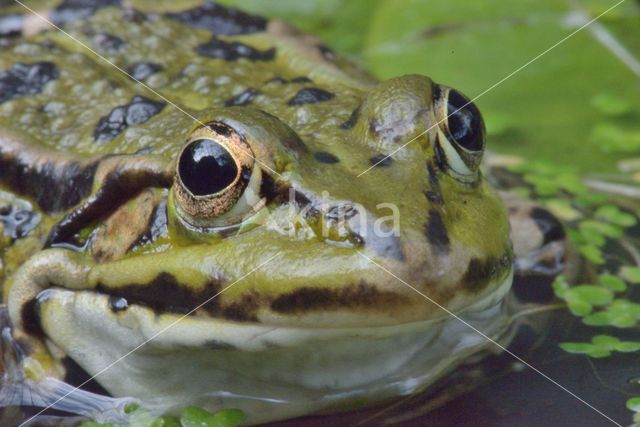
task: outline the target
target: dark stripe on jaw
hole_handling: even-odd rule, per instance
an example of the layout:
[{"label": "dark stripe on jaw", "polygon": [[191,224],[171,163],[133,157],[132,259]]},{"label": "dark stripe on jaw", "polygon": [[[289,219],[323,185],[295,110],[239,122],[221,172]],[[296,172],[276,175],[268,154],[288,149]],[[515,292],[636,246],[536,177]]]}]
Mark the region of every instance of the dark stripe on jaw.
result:
[{"label": "dark stripe on jaw", "polygon": [[214,296],[218,294],[221,288],[223,281],[219,279],[213,279],[200,290],[195,290],[178,282],[172,274],[164,272],[157,275],[151,282],[144,284],[132,284],[123,286],[111,287],[98,283],[95,287],[96,291],[114,298],[122,298],[127,301],[128,305],[135,304],[148,307],[158,313],[171,313],[186,314],[199,305],[212,298],[202,309],[214,313],[219,313],[219,303]]},{"label": "dark stripe on jaw", "polygon": [[443,255],[448,253],[450,249],[450,242],[446,228],[442,220],[442,218],[438,210],[434,208],[429,210],[429,216],[425,224],[424,230],[428,241],[431,245],[435,254],[438,255]]},{"label": "dark stripe on jaw", "polygon": [[326,288],[302,287],[287,294],[281,295],[271,302],[271,309],[276,312],[287,314],[303,314],[310,311],[318,310],[359,309],[363,310],[370,309],[382,309],[391,305],[399,305],[407,301],[407,297],[392,292],[379,290],[375,287],[364,282],[334,289]]}]

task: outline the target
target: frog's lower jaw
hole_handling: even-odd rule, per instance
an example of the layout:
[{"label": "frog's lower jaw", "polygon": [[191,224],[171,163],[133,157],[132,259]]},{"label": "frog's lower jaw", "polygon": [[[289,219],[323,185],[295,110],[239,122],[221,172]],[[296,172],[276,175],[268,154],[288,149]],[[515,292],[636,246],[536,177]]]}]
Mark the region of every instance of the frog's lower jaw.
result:
[{"label": "frog's lower jaw", "polygon": [[158,316],[148,308],[134,305],[116,316],[99,315],[109,310],[109,297],[89,291],[48,290],[45,298],[41,298],[39,313],[43,324],[48,337],[90,374],[100,373],[96,380],[115,396],[133,396],[142,399],[144,407],[161,412],[175,412],[186,405],[195,405],[214,410],[233,407],[245,410],[251,423],[282,419],[328,409],[343,408],[415,392],[424,388],[489,344],[487,340],[471,329],[470,325],[492,338],[498,338],[505,330],[509,320],[502,302],[511,284],[511,274],[494,292],[466,309],[460,316],[469,325],[446,315],[440,319],[385,327],[321,329],[277,327],[192,317]]}]

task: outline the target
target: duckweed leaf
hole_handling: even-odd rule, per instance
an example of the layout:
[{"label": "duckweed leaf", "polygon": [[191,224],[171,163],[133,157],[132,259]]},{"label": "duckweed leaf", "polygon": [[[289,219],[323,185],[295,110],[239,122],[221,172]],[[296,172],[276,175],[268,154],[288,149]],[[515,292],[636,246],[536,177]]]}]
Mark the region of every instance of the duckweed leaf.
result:
[{"label": "duckweed leaf", "polygon": [[604,115],[611,116],[619,116],[628,113],[632,110],[630,103],[626,99],[611,93],[600,93],[593,97],[590,101],[591,106]]},{"label": "duckweed leaf", "polygon": [[602,253],[598,247],[594,245],[581,245],[579,248],[579,252],[587,259],[595,264],[604,264],[604,259]]},{"label": "duckweed leaf", "polygon": [[584,354],[590,357],[596,358],[607,357],[614,351],[623,352],[634,352],[640,350],[640,342],[632,341],[621,341],[615,337],[607,335],[598,335],[593,337],[591,343],[583,343],[569,342],[561,343],[560,347],[567,352],[577,354]]},{"label": "duckweed leaf", "polygon": [[605,205],[598,208],[595,213],[595,217],[604,220],[622,227],[629,227],[635,225],[637,221],[636,217],[623,211],[615,205]]},{"label": "duckweed leaf", "polygon": [[640,267],[634,266],[625,266],[621,268],[620,273],[621,277],[630,282],[636,284],[640,284]]},{"label": "duckweed leaf", "polygon": [[570,310],[576,314],[582,316],[589,314],[594,306],[602,306],[610,303],[613,299],[613,292],[606,288],[600,286],[590,285],[580,285],[567,289],[564,293],[564,298],[567,302]]},{"label": "duckweed leaf", "polygon": [[579,227],[581,232],[585,233],[585,230],[589,230],[592,232],[596,232],[604,236],[613,238],[617,238],[621,237],[624,233],[623,229],[616,225],[594,220],[585,220],[580,223]]},{"label": "duckweed leaf", "polygon": [[234,427],[240,424],[244,418],[242,411],[235,409],[229,409],[218,412],[214,414],[202,408],[194,406],[190,406],[183,409],[180,419],[182,427]]},{"label": "duckweed leaf", "polygon": [[640,412],[640,397],[635,397],[628,400],[627,399],[626,405],[629,410],[636,412]]},{"label": "duckweed leaf", "polygon": [[599,276],[599,283],[603,286],[615,292],[621,292],[626,290],[627,286],[625,282],[617,276],[609,274],[603,274]]}]

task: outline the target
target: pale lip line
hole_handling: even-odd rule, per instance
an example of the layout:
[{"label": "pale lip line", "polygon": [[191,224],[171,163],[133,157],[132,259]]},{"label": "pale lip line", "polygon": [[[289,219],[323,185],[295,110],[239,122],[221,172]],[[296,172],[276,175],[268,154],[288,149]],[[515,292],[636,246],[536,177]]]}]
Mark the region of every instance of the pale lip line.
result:
[{"label": "pale lip line", "polygon": [[533,366],[511,351],[451,311],[411,285],[377,262],[360,251],[357,253],[388,274],[402,283],[437,307],[475,332],[485,339],[493,344],[538,374],[591,409],[618,427],[623,427],[623,426],[589,403],[564,386]]},{"label": "pale lip line", "polygon": [[121,361],[159,336],[213,300],[224,292],[267,264],[268,264],[281,254],[277,253],[248,272],[188,312],[172,322],[132,349],[112,362],[92,376],[35,414],[20,424],[19,427],[25,426],[31,421],[73,393],[81,388],[94,379],[102,374]]},{"label": "pale lip line", "polygon": [[[69,33],[36,11],[26,5],[19,0],[14,0],[14,2],[18,4],[38,18],[52,27],[64,34],[76,43],[113,67],[123,74],[130,78],[137,83],[181,112],[190,118],[196,123],[202,126],[207,126],[203,122],[160,93],[143,82],[135,78],[126,71]],[[250,151],[248,154],[255,161],[271,172],[280,177],[282,175],[255,157]]]},{"label": "pale lip line", "polygon": [[387,159],[391,157],[411,143],[446,121],[450,117],[474,102],[506,81],[523,70],[536,61],[581,31],[624,2],[626,0],[620,0],[615,4],[594,18],[593,18],[568,35],[563,38],[524,64],[501,79],[470,100],[464,105],[431,126],[427,129],[411,139],[407,142],[366,169],[356,176],[360,177]]}]

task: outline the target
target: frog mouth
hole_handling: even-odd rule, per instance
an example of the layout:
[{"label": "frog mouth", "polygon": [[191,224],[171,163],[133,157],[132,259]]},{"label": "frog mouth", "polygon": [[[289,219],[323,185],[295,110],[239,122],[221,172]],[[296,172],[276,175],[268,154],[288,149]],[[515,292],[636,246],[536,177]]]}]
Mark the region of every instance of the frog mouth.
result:
[{"label": "frog mouth", "polygon": [[[489,344],[485,337],[497,340],[505,333],[510,320],[502,300],[510,285],[510,275],[493,293],[476,302],[458,316],[463,320],[449,317],[382,327],[320,328],[242,323],[213,318],[156,313],[148,307],[133,303],[113,313],[114,297],[88,290],[76,291],[57,288],[48,289],[39,304],[39,315],[45,328],[46,335],[89,373],[101,372],[105,366],[113,365],[98,377],[100,384],[113,395],[147,396],[142,405],[159,405],[164,411],[178,405],[186,395],[195,404],[206,406],[213,396],[224,404],[239,407],[250,414],[263,413],[257,408],[278,407],[284,403],[296,414],[296,408],[319,410],[335,404],[361,398],[376,400],[413,393],[428,386]],[[469,326],[483,332],[483,337]]]}]

